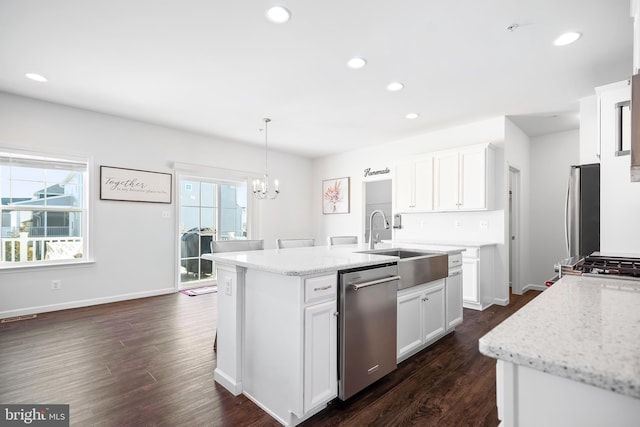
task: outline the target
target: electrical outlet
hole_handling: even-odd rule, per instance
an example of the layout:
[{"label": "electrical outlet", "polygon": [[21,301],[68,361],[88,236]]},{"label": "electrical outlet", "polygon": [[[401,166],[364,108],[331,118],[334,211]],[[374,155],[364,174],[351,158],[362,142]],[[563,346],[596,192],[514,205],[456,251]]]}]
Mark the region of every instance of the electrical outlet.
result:
[{"label": "electrical outlet", "polygon": [[58,290],[62,288],[61,281],[62,280],[52,280],[51,285],[51,289],[54,290]]},{"label": "electrical outlet", "polygon": [[225,281],[225,288],[226,295],[231,296],[232,294],[232,283],[230,278],[227,278]]},{"label": "electrical outlet", "polygon": [[162,211],[162,218],[165,219],[170,219],[171,216],[170,211]]},{"label": "electrical outlet", "polygon": [[488,221],[484,220],[480,221],[480,229],[488,229]]},{"label": "electrical outlet", "polygon": [[462,226],[462,222],[458,220],[457,220],[454,222],[454,226],[457,228],[461,228]]}]

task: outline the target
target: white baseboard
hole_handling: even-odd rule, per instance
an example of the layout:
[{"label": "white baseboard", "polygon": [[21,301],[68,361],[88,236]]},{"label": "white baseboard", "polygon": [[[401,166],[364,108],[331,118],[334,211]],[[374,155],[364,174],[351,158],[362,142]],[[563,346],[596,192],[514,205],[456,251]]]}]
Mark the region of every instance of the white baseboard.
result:
[{"label": "white baseboard", "polygon": [[506,298],[494,298],[493,303],[501,306],[507,306],[509,303],[509,299],[508,297]]},{"label": "white baseboard", "polygon": [[531,284],[527,284],[522,290],[523,295],[526,291],[531,290],[543,291],[547,289],[547,287],[543,285]]},{"label": "white baseboard", "polygon": [[242,382],[238,382],[233,378],[222,371],[218,367],[214,371],[214,381],[220,384],[235,396],[242,394],[243,390]]},{"label": "white baseboard", "polygon": [[0,318],[5,318],[35,314],[76,308],[122,301],[148,297],[168,294],[176,292],[176,288],[172,287],[157,290],[126,294],[90,299],[71,301],[63,303],[30,307],[19,309],[0,312]]}]

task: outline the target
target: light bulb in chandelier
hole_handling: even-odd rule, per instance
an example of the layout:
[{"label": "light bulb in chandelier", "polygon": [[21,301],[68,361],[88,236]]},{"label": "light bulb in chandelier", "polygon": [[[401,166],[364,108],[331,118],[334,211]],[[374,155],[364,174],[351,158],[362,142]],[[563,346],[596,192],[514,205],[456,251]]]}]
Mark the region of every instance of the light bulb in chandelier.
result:
[{"label": "light bulb in chandelier", "polygon": [[254,196],[258,199],[274,199],[278,196],[279,192],[279,184],[278,179],[274,180],[273,189],[273,194],[270,189],[268,169],[268,135],[267,131],[268,123],[272,120],[268,118],[264,118],[265,126],[264,130],[265,134],[265,173],[263,176],[263,180],[257,179],[253,180],[253,192]]}]

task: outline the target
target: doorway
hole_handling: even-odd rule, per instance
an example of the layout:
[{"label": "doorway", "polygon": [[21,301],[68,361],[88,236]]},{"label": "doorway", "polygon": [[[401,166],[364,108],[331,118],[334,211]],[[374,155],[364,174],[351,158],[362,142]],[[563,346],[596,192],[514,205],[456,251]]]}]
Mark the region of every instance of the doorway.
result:
[{"label": "doorway", "polygon": [[179,288],[183,289],[203,285],[203,283],[216,281],[215,266],[212,261],[201,259],[202,254],[211,252],[210,243],[215,240],[224,240],[243,239],[247,238],[247,186],[246,181],[233,181],[191,176],[180,176],[179,181],[179,209],[178,234],[180,240],[179,245]]},{"label": "doorway", "polygon": [[522,294],[520,272],[520,229],[520,170],[512,166],[509,166],[508,200],[509,214],[508,224],[509,252],[509,284],[514,294]]},{"label": "doorway", "polygon": [[[365,182],[364,195],[365,203],[364,216],[365,242],[369,242],[370,233],[369,226],[369,217],[374,210],[382,210],[390,224],[392,220],[392,180],[381,180]],[[383,240],[392,240],[392,228],[385,229],[382,218],[377,214],[373,221],[374,236],[378,241]]]}]

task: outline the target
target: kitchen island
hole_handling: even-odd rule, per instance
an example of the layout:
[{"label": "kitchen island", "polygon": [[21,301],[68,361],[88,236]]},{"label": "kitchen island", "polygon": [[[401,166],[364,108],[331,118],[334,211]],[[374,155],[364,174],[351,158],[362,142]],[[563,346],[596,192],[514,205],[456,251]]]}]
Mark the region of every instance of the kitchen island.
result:
[{"label": "kitchen island", "polygon": [[[398,261],[398,257],[361,253],[367,247],[355,245],[315,247],[222,253],[206,256],[216,262],[218,286],[217,365],[214,375],[214,380],[236,395],[243,394],[284,425],[296,425],[325,408],[328,402],[337,397],[338,385],[337,362],[338,356],[337,311],[338,271],[380,265]],[[459,254],[461,249],[448,248],[446,253]]]},{"label": "kitchen island", "polygon": [[480,352],[497,360],[497,396],[498,416],[504,426],[601,426],[605,425],[637,426],[640,419],[640,309],[640,282],[631,280],[578,276],[566,276],[479,340]]}]

